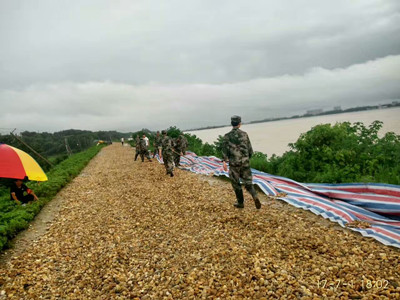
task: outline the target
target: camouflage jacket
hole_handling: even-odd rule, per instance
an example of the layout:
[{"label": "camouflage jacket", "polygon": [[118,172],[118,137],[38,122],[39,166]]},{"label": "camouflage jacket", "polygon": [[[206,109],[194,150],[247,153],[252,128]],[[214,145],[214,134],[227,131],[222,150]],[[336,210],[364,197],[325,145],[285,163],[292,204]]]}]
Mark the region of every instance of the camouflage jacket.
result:
[{"label": "camouflage jacket", "polygon": [[161,134],[160,136],[155,136],[154,143],[154,145],[157,149],[157,147],[161,147],[162,143],[163,136],[162,138]]},{"label": "camouflage jacket", "polygon": [[181,142],[182,152],[186,152],[188,146],[188,142],[186,138],[187,137],[181,136]]},{"label": "camouflage jacket", "polygon": [[185,137],[180,136],[174,140],[174,149],[178,152],[180,152],[185,153],[186,151],[187,145],[187,141]]},{"label": "camouflage jacket", "polygon": [[146,140],[142,138],[141,140],[140,138],[140,144],[139,142],[140,148],[140,150],[144,151],[148,149],[148,147],[146,143]]},{"label": "camouflage jacket", "polygon": [[168,136],[164,136],[162,139],[161,145],[162,147],[162,151],[163,153],[172,154],[173,146],[173,142],[172,138]]},{"label": "camouflage jacket", "polygon": [[223,155],[223,161],[229,161],[230,166],[236,166],[249,165],[249,160],[253,154],[253,150],[247,133],[243,131],[238,128],[234,128],[228,133],[224,135],[222,151]]},{"label": "camouflage jacket", "polygon": [[137,150],[140,150],[140,141],[141,141],[139,137],[136,137],[135,142],[136,145],[135,146]]}]

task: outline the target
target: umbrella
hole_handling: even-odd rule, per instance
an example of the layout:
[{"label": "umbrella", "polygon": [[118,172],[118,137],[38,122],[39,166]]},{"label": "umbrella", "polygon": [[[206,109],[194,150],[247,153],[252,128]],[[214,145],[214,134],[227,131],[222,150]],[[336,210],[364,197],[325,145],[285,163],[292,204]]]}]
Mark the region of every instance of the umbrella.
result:
[{"label": "umbrella", "polygon": [[0,177],[5,178],[22,179],[27,176],[29,180],[42,181],[47,181],[48,179],[46,175],[42,169],[36,161],[29,155],[25,152],[21,150],[5,144],[0,144]]}]

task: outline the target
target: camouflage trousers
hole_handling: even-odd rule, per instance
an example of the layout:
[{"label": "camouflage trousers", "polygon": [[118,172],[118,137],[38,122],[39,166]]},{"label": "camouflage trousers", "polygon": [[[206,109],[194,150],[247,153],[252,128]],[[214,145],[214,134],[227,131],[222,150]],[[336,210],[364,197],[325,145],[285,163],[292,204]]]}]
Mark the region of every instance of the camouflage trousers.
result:
[{"label": "camouflage trousers", "polygon": [[229,166],[229,178],[230,176],[232,186],[235,192],[241,192],[242,188],[240,182],[240,177],[247,191],[251,194],[254,199],[257,195],[252,182],[252,175],[251,170],[249,165],[243,165],[241,166]]},{"label": "camouflage trousers", "polygon": [[135,160],[136,161],[138,156],[139,156],[141,151],[140,148],[136,147]]},{"label": "camouflage trousers", "polygon": [[167,153],[163,152],[162,155],[163,160],[165,168],[166,168],[167,173],[169,173],[173,171],[173,165],[174,159],[172,153]]},{"label": "camouflage trousers", "polygon": [[150,152],[146,149],[147,150],[141,150],[140,153],[141,158],[142,162],[144,161],[144,157],[145,157],[149,160],[151,159],[149,153]]},{"label": "camouflage trousers", "polygon": [[177,168],[180,164],[180,160],[181,156],[178,154],[174,153],[173,156],[174,163]]},{"label": "camouflage trousers", "polygon": [[153,153],[153,157],[157,157],[155,156],[159,153],[159,149],[157,145],[154,149]]}]

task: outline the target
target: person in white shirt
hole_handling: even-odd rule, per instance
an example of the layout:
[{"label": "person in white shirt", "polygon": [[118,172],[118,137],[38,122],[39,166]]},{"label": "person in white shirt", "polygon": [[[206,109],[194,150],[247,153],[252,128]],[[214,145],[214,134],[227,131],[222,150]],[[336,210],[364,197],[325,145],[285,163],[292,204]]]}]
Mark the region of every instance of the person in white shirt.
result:
[{"label": "person in white shirt", "polygon": [[147,138],[145,134],[143,134],[143,139],[144,139],[146,143],[146,147],[149,147],[149,141],[148,136]]}]

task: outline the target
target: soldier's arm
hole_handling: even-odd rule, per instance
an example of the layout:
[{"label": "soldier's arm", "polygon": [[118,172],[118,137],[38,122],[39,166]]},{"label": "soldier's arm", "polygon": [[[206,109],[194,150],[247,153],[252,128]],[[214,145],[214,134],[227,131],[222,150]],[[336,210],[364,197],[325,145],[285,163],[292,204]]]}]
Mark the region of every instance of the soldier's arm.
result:
[{"label": "soldier's arm", "polygon": [[223,139],[222,148],[222,152],[223,160],[224,162],[228,162],[229,160],[229,155],[228,151],[229,153],[228,146],[228,141],[226,136],[224,136]]},{"label": "soldier's arm", "polygon": [[226,136],[224,136],[222,145],[223,163],[223,169],[226,173],[228,171],[227,162],[229,161],[229,157],[230,153],[229,152],[229,144],[228,137]]},{"label": "soldier's arm", "polygon": [[183,149],[182,150],[185,155],[186,151],[186,150],[188,146],[188,142],[186,138],[184,136],[183,143],[184,141],[183,145]]},{"label": "soldier's arm", "polygon": [[227,166],[228,156],[227,141],[225,136],[224,136],[222,144],[222,148],[223,164],[223,169],[226,173],[228,169]]},{"label": "soldier's arm", "polygon": [[254,152],[253,153],[253,149],[249,138],[247,134],[248,146],[249,154],[249,158],[251,158]]}]

